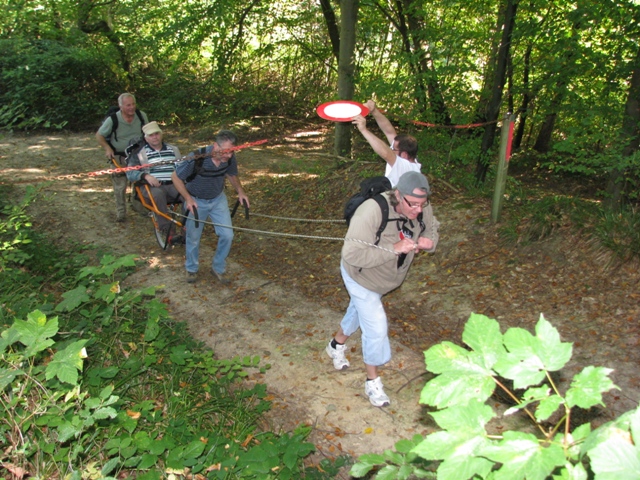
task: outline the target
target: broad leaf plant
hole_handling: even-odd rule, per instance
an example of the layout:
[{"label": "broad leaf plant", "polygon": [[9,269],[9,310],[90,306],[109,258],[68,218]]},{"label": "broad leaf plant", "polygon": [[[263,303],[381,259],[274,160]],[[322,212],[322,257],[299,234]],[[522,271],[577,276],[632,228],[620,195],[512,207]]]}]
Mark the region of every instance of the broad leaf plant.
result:
[{"label": "broad leaf plant", "polygon": [[[561,341],[558,331],[541,315],[533,334],[523,328],[510,328],[502,335],[498,322],[481,314],[472,314],[465,326],[462,339],[466,348],[447,341],[438,344],[425,351],[426,369],[435,375],[423,388],[419,401],[436,409],[430,413],[440,430],[423,438],[418,435],[411,440],[402,440],[396,444],[396,451],[361,456],[351,470],[351,475],[361,478],[376,468],[376,479],[436,478],[443,480],[485,479],[490,480],[588,480],[631,480],[640,478],[640,408],[626,413],[592,431],[590,423],[584,423],[572,429],[572,413],[576,407],[585,409],[604,404],[602,394],[616,387],[609,377],[612,369],[588,366],[574,376],[567,390],[562,393],[552,374],[562,369],[572,357],[572,344]],[[498,416],[489,400],[497,387],[510,397],[514,405],[502,415],[526,415],[530,421],[521,431],[502,431],[487,425]]]}]

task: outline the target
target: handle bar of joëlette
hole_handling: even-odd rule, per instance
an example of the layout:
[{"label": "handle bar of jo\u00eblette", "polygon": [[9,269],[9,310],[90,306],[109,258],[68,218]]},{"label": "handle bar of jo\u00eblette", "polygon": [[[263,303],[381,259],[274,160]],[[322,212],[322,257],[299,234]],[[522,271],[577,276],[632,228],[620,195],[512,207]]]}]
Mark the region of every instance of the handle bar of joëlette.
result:
[{"label": "handle bar of jo\u00eblette", "polygon": [[196,229],[199,228],[199,218],[197,208],[194,204],[193,209],[193,211],[195,226]]},{"label": "handle bar of jo\u00eblette", "polygon": [[[238,199],[233,209],[232,208],[231,217],[233,218],[240,204],[240,200]],[[248,207],[246,202],[244,200],[242,203],[245,208],[245,218],[248,219],[249,219],[249,207]]]}]

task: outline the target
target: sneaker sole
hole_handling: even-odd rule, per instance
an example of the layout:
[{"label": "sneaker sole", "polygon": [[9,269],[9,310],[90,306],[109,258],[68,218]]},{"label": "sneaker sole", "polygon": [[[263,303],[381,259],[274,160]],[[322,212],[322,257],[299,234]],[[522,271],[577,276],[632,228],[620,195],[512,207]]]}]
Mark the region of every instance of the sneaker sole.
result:
[{"label": "sneaker sole", "polygon": [[374,406],[379,408],[384,407],[390,406],[390,402],[384,402],[380,404],[374,403],[374,401],[369,398],[371,404]]}]

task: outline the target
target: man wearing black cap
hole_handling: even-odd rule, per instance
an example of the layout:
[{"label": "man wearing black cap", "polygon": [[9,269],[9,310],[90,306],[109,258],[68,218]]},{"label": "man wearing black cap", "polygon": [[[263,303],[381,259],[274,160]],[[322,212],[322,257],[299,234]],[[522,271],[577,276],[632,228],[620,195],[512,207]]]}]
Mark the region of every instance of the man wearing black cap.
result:
[{"label": "man wearing black cap", "polygon": [[382,301],[382,296],[400,286],[405,279],[415,254],[421,250],[434,252],[439,236],[438,231],[439,223],[434,216],[429,200],[430,189],[426,177],[418,172],[407,172],[402,175],[394,189],[382,194],[389,204],[389,216],[388,221],[376,246],[376,233],[383,219],[380,205],[373,199],[364,201],[352,217],[342,250],[341,272],[345,286],[350,296],[350,302],[336,335],[326,348],[326,352],[332,358],[335,369],[340,370],[348,368],[350,364],[345,355],[347,339],[360,328],[362,333],[362,348],[367,377],[365,384],[365,392],[372,404],[377,407],[388,406],[390,401],[383,388],[377,369],[392,359],[388,335],[387,319]]}]

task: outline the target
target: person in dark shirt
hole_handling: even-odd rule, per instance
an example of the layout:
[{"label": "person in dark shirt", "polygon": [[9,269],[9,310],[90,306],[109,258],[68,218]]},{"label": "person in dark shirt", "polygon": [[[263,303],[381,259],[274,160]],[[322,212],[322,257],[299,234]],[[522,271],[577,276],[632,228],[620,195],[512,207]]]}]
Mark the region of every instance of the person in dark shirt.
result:
[{"label": "person in dark shirt", "polygon": [[[237,192],[240,203],[249,208],[249,200],[242,187],[239,179],[236,158],[233,150],[238,140],[232,131],[222,130],[216,134],[214,144],[195,152],[191,152],[182,162],[178,163],[172,177],[173,184],[182,196],[188,211],[186,243],[186,259],[187,283],[195,283],[199,266],[199,248],[203,227],[196,228],[192,209],[197,208],[199,219],[205,221],[209,218],[215,225],[215,231],[218,236],[217,248],[212,261],[211,271],[215,278],[223,284],[228,284],[229,280],[226,275],[226,261],[232,245],[233,233],[231,218],[227,198],[224,192],[226,178]],[[199,164],[196,157],[204,155],[204,161]]]}]

